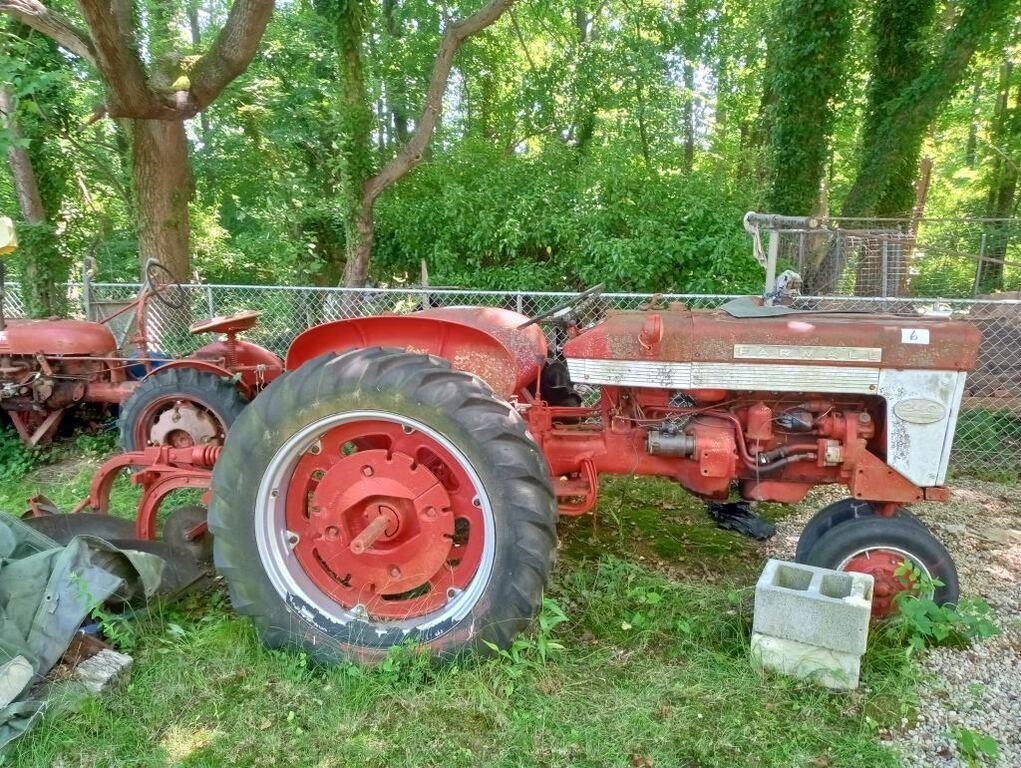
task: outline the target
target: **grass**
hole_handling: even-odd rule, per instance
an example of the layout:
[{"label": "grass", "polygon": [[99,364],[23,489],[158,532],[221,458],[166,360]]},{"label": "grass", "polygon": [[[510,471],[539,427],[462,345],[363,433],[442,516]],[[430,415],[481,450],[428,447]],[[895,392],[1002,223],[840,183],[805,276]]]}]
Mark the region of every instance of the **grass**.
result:
[{"label": "grass", "polygon": [[[902,649],[877,638],[866,657],[861,690],[833,695],[802,682],[754,673],[747,656],[752,583],[763,558],[757,544],[714,528],[697,503],[665,482],[607,482],[595,530],[589,518],[563,521],[561,553],[548,594],[568,620],[519,639],[510,658],[473,659],[435,670],[403,648],[377,669],[316,666],[301,654],[264,650],[248,624],[231,613],[222,589],[172,605],[155,605],[132,624],[135,665],[129,687],[118,695],[52,706],[45,719],[8,754],[2,764],[22,766],[394,766],[740,766],[894,766],[897,757],[883,747],[877,733],[913,715],[914,673]],[[66,507],[83,493],[97,458],[73,464],[74,447],[60,450],[19,479],[8,479],[0,491],[0,509],[40,489]],[[131,509],[134,490],[126,484],[114,497],[118,509]]]}]

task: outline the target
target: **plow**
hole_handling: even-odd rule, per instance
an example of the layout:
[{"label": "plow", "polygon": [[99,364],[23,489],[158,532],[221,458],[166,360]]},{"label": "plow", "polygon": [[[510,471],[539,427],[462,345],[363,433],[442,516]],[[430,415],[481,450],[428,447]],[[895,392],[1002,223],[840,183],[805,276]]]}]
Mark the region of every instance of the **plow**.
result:
[{"label": "plow", "polygon": [[[128,467],[143,491],[134,529],[141,540],[166,536],[158,510],[175,489],[201,489],[209,520],[193,514],[172,526],[179,545],[211,538],[216,568],[225,578],[235,610],[251,618],[268,646],[301,648],[320,660],[378,661],[392,646],[410,642],[437,659],[509,645],[537,613],[555,555],[557,518],[593,512],[603,475],[666,477],[713,504],[799,503],[817,485],[842,486],[847,497],[818,511],[802,532],[796,557],[800,562],[875,576],[874,618],[893,612],[897,593],[912,587],[901,576],[905,561],[927,577],[937,603],[957,601],[957,576],[951,556],[908,507],[950,498],[945,479],[966,376],[976,363],[980,334],[966,321],[916,315],[868,315],[787,307],[773,261],[767,266],[768,295],[705,311],[670,302],[632,311],[601,310],[598,286],[536,317],[494,307],[452,307],[334,321],[305,330],[292,343],[273,381],[260,389],[230,423],[225,440],[182,444],[159,440],[106,461],[77,511],[108,513],[110,483]],[[807,220],[784,220],[787,227],[812,226]],[[583,323],[595,309],[601,320]]]}]

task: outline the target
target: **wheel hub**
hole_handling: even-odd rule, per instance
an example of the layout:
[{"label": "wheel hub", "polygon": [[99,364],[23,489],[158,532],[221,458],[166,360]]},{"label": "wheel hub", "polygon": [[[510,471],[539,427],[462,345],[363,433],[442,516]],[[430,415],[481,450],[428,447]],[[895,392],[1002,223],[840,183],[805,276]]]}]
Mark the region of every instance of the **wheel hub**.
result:
[{"label": "wheel hub", "polygon": [[365,451],[340,459],[325,474],[312,494],[307,517],[289,529],[300,536],[295,554],[307,572],[330,594],[350,600],[357,595],[396,595],[418,586],[443,566],[452,548],[454,525],[448,494],[433,473],[406,455],[380,449]]},{"label": "wheel hub", "polygon": [[333,415],[297,434],[282,447],[268,469],[259,494],[268,511],[264,528],[257,529],[263,561],[272,580],[285,593],[300,593],[326,614],[340,619],[414,626],[461,614],[484,586],[478,575],[489,572],[493,542],[492,512],[473,468],[446,437],[414,421],[374,411]]},{"label": "wheel hub", "polygon": [[874,577],[872,612],[873,618],[884,618],[894,613],[896,608],[894,599],[898,593],[913,590],[914,583],[910,576],[897,576],[897,571],[906,558],[904,554],[893,550],[879,548],[865,551],[850,558],[843,566],[842,570],[863,573]]},{"label": "wheel hub", "polygon": [[213,443],[219,436],[219,427],[215,420],[209,413],[190,402],[179,400],[174,402],[173,406],[161,412],[150,428],[148,440],[150,445],[169,445],[176,448],[183,448]]}]

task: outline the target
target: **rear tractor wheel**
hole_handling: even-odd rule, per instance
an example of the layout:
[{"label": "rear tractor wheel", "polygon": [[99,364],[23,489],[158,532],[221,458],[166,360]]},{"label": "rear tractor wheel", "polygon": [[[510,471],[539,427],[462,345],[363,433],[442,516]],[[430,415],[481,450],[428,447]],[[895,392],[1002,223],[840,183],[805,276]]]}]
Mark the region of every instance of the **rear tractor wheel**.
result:
[{"label": "rear tractor wheel", "polygon": [[[938,604],[955,603],[959,597],[958,573],[952,558],[943,545],[919,522],[896,517],[869,516],[848,520],[835,526],[821,536],[801,561],[811,565],[837,570],[871,574],[875,580],[872,609],[873,619],[886,617],[896,612],[895,598],[898,593],[921,588],[920,596],[929,598]],[[943,584],[926,590],[923,584],[915,584],[910,576],[900,572],[901,565],[907,562],[928,579]]]},{"label": "rear tractor wheel", "polygon": [[556,506],[544,457],[527,434],[522,418],[478,379],[432,357],[376,348],[320,357],[277,380],[250,405],[235,424],[214,470],[210,518],[216,565],[227,580],[234,608],[252,618],[268,646],[298,647],[322,660],[379,661],[392,646],[411,641],[437,659],[494,645],[505,648],[537,612],[555,548]]},{"label": "rear tractor wheel", "polygon": [[168,445],[177,449],[205,445],[222,445],[227,432],[247,403],[233,382],[212,372],[183,367],[157,370],[142,381],[121,407],[118,423],[122,451],[129,452],[156,445]]}]

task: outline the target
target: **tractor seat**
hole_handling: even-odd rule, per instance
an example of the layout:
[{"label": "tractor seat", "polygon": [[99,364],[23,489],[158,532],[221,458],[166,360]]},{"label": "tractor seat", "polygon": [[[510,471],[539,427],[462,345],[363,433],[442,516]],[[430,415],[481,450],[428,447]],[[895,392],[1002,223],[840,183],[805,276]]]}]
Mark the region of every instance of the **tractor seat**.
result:
[{"label": "tractor seat", "polygon": [[190,334],[212,333],[235,334],[249,329],[254,326],[262,313],[256,310],[242,310],[231,315],[219,316],[194,323],[189,327]]}]

